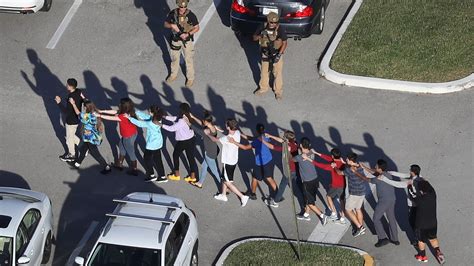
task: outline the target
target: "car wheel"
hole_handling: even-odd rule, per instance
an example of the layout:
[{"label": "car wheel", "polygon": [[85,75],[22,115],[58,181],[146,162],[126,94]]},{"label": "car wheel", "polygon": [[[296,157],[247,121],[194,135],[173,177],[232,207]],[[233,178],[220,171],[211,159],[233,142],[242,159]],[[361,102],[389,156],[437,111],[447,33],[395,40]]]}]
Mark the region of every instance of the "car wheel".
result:
[{"label": "car wheel", "polygon": [[41,11],[42,11],[46,12],[50,10],[52,5],[52,0],[44,0],[44,3],[42,9],[41,7]]},{"label": "car wheel", "polygon": [[323,3],[322,4],[318,20],[318,22],[313,29],[313,33],[317,34],[321,34],[323,32],[325,20],[325,9],[326,5],[327,4]]},{"label": "car wheel", "polygon": [[47,264],[50,258],[52,247],[52,241],[51,232],[49,232],[45,241],[43,252],[43,255],[41,264]]},{"label": "car wheel", "polygon": [[192,254],[191,259],[190,265],[193,266],[197,266],[198,264],[198,242],[196,242],[196,244],[194,246]]}]

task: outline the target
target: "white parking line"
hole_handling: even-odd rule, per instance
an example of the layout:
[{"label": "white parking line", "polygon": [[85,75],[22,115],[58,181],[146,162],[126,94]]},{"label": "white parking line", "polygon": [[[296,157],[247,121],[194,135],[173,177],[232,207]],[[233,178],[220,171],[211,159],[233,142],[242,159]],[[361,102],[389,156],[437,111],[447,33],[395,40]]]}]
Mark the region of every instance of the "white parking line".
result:
[{"label": "white parking line", "polygon": [[76,256],[78,256],[84,247],[84,246],[92,234],[99,223],[98,221],[93,221],[90,225],[86,232],[80,241],[77,246],[73,251],[70,256],[66,264],[67,266],[72,265],[74,265],[74,261]]},{"label": "white parking line", "polygon": [[56,31],[53,36],[48,43],[46,47],[48,49],[54,49],[56,46],[59,40],[69,24],[81,4],[82,4],[83,0],[75,0],[73,4],[64,18]]},{"label": "white parking line", "polygon": [[196,33],[194,38],[194,42],[197,43],[198,40],[202,32],[203,32],[213,15],[216,11],[216,5],[219,5],[221,0],[214,0],[204,15],[199,24],[200,28],[200,31]]}]

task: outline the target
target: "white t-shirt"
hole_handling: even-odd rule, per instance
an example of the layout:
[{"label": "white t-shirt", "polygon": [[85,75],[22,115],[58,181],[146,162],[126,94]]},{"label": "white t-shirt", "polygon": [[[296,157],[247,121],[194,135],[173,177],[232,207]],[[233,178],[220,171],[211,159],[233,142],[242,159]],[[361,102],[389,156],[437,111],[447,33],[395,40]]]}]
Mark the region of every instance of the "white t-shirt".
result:
[{"label": "white t-shirt", "polygon": [[239,148],[238,146],[228,141],[228,137],[232,137],[236,142],[240,142],[241,137],[240,135],[240,131],[236,130],[233,135],[228,135],[224,136],[219,139],[222,144],[222,148],[221,161],[224,164],[233,165],[237,164],[238,160]]}]

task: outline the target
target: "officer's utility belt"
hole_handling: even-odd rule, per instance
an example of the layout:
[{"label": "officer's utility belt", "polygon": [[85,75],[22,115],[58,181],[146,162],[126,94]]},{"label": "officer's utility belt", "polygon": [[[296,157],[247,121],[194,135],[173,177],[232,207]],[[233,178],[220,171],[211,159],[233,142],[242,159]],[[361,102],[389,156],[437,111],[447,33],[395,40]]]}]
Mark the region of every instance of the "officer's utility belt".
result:
[{"label": "officer's utility belt", "polygon": [[171,34],[170,44],[170,48],[173,50],[180,50],[181,48],[181,46],[179,45],[174,45],[173,42],[181,42],[185,48],[188,41],[193,41],[193,35],[191,35],[185,40],[183,40],[178,36],[182,33]]},{"label": "officer's utility belt", "polygon": [[273,61],[273,60],[276,56],[278,54],[278,50],[274,49],[264,49],[266,48],[262,49],[262,61],[267,62]]}]

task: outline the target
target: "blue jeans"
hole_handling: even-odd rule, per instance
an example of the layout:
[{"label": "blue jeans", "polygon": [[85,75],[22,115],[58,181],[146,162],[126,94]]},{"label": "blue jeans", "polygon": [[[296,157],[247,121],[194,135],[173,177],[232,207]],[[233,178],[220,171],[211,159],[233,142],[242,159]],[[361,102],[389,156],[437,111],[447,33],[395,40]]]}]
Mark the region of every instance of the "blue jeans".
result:
[{"label": "blue jeans", "polygon": [[124,138],[122,137],[119,142],[119,149],[120,155],[125,156],[127,153],[131,161],[136,161],[137,159],[135,152],[134,146],[136,138],[137,138],[137,134],[134,135],[128,138]]},{"label": "blue jeans", "polygon": [[[301,212],[304,212],[305,205],[304,204],[304,198],[302,190],[302,186],[300,178],[297,176],[296,172],[291,172],[291,176],[293,183],[293,192],[298,201],[299,204],[301,209]],[[277,202],[281,201],[283,197],[284,192],[289,183],[289,178],[283,176],[278,187],[278,190],[274,199]]]},{"label": "blue jeans", "polygon": [[218,171],[216,159],[213,159],[207,156],[207,153],[205,153],[204,159],[202,163],[200,176],[198,182],[201,184],[203,184],[207,176],[207,169],[209,168],[214,176],[214,177],[219,184],[220,184],[220,175]]}]

